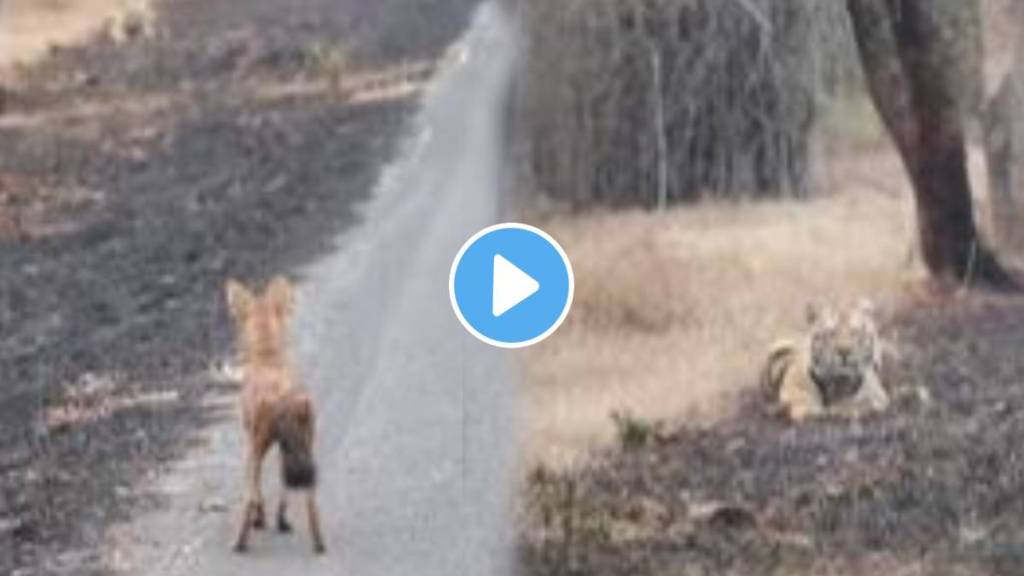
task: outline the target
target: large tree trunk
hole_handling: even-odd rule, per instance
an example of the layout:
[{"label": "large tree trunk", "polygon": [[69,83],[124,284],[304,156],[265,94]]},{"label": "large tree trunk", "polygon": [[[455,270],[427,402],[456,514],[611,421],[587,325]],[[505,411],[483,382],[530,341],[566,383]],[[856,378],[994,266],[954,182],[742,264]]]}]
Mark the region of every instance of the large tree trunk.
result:
[{"label": "large tree trunk", "polygon": [[963,282],[974,280],[1001,289],[1014,288],[1016,284],[979,237],[975,224],[966,157],[962,119],[964,107],[956,53],[949,45],[950,21],[944,18],[943,9],[950,3],[964,0],[846,0],[872,98],[899,151],[914,188],[922,256],[927,269],[936,279]]}]

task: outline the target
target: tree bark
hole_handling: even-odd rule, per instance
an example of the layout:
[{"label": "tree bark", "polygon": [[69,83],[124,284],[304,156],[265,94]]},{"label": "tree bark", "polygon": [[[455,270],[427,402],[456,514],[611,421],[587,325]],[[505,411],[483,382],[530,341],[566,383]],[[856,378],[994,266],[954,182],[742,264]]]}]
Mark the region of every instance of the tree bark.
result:
[{"label": "tree bark", "polygon": [[975,281],[997,289],[1015,289],[1017,285],[978,235],[974,219],[971,190],[968,175],[962,116],[963,110],[958,78],[949,71],[959,69],[953,61],[957,55],[948,47],[949,36],[942,12],[942,0],[846,0],[870,93],[884,123],[894,140],[907,170],[914,190],[921,250],[926,267],[935,279],[962,282]]}]

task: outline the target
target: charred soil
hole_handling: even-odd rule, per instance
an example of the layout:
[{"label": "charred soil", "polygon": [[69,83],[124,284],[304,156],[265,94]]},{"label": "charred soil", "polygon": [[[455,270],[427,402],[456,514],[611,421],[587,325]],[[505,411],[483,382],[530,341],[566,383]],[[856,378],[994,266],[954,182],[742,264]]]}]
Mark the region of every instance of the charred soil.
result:
[{"label": "charred soil", "polygon": [[823,421],[792,428],[764,414],[752,398],[736,417],[703,429],[661,433],[655,426],[628,446],[604,455],[589,467],[569,473],[535,472],[528,481],[523,556],[529,574],[653,575],[668,574],[1024,574],[1024,453],[1020,439],[1024,433],[1024,306],[1019,299],[968,298],[959,302],[918,307],[895,320],[889,331],[901,345],[896,384],[902,399],[892,411],[857,422]]}]

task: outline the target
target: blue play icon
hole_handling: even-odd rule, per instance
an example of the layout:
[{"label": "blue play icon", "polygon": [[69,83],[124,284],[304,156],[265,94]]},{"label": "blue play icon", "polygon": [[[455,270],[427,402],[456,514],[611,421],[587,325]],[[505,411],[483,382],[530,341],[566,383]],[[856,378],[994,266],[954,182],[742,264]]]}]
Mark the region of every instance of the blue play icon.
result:
[{"label": "blue play icon", "polygon": [[536,228],[521,224],[509,223],[490,227],[474,235],[462,248],[454,260],[450,277],[450,297],[456,315],[469,332],[486,343],[503,348],[522,348],[541,341],[555,331],[567,315],[572,301],[574,282],[570,263],[562,248],[546,233]]}]

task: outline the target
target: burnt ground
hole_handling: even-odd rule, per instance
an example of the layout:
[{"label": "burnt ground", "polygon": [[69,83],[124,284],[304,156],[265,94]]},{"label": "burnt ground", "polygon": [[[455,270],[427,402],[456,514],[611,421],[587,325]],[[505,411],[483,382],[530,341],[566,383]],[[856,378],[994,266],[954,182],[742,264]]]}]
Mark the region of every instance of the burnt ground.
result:
[{"label": "burnt ground", "polygon": [[892,329],[902,348],[897,371],[902,400],[893,411],[856,423],[831,421],[791,428],[758,411],[751,399],[736,418],[707,429],[631,435],[630,446],[608,454],[588,469],[563,475],[538,470],[529,481],[527,527],[522,553],[529,574],[648,575],[766,575],[833,574],[1010,575],[1024,573],[1024,301],[983,299],[930,306],[905,313]]},{"label": "burnt ground", "polygon": [[9,91],[0,124],[0,573],[86,573],[106,570],[95,549],[107,527],[148,502],[142,487],[159,466],[181,454],[205,419],[222,417],[203,408],[209,396],[230,390],[212,367],[229,354],[230,333],[220,291],[228,276],[257,281],[293,270],[331,249],[336,235],[359,220],[355,207],[369,196],[380,166],[392,156],[416,95],[351,102],[328,90],[286,88],[316,86],[325,74],[323,47],[345,51],[352,70],[385,70],[404,61],[436,58],[465,26],[475,0],[163,0],[154,34],[117,44],[103,34],[81,47],[54,49],[48,60],[26,71]]}]

